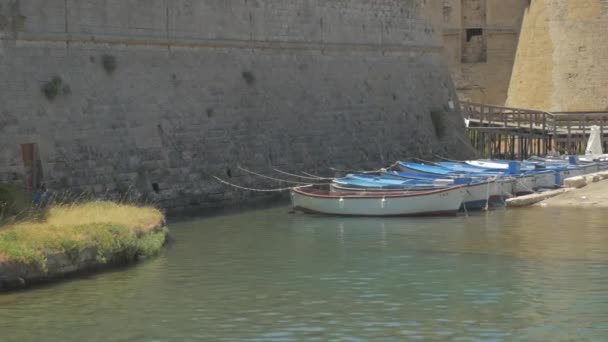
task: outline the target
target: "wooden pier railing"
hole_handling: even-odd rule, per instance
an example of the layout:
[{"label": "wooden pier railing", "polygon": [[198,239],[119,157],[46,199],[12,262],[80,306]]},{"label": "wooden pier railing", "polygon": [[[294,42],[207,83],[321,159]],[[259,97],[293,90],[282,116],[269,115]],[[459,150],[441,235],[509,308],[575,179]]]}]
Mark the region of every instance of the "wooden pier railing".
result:
[{"label": "wooden pier railing", "polygon": [[602,144],[606,149],[605,129],[608,119],[608,112],[570,113],[553,113],[536,110],[489,105],[466,102],[460,102],[461,108],[464,116],[468,123],[468,134],[472,144],[482,156],[492,158],[525,159],[532,155],[546,155],[550,153],[569,154],[584,154],[591,127],[595,125],[600,127],[602,138]]}]

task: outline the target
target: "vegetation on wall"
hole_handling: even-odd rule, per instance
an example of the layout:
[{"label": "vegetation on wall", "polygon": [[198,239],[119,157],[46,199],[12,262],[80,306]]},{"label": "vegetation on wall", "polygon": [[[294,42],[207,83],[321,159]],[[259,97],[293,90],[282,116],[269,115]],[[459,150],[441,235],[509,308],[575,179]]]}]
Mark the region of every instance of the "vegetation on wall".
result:
[{"label": "vegetation on wall", "polygon": [[252,85],[255,84],[256,79],[252,72],[248,71],[243,71],[242,76],[245,81],[248,85]]},{"label": "vegetation on wall", "polygon": [[62,94],[67,95],[71,93],[71,89],[69,85],[64,83],[63,79],[58,76],[54,76],[51,80],[43,84],[41,88],[42,92],[49,101],[53,101],[58,95]]},{"label": "vegetation on wall", "polygon": [[437,138],[441,139],[444,135],[447,127],[446,126],[444,115],[443,111],[437,110],[432,110],[430,114],[431,119],[434,127]]},{"label": "vegetation on wall", "polygon": [[116,70],[117,66],[117,61],[115,56],[107,54],[103,54],[105,55],[102,55],[102,65],[105,71],[109,74],[111,74]]}]

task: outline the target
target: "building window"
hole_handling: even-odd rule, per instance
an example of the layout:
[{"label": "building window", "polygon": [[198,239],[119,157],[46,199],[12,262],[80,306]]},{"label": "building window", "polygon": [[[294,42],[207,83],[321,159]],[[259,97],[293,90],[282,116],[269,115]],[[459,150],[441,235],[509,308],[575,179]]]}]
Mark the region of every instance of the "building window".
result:
[{"label": "building window", "polygon": [[464,30],[463,40],[462,55],[462,63],[483,63],[487,62],[487,40],[485,36],[483,28],[469,28]]}]

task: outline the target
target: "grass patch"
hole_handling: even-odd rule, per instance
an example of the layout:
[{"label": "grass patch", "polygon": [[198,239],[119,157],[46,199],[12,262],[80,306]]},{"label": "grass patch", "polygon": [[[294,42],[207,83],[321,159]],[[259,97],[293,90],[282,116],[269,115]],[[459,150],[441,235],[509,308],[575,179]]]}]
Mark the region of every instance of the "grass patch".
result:
[{"label": "grass patch", "polygon": [[95,247],[97,251],[97,262],[104,264],[123,257],[125,261],[135,260],[139,256],[152,256],[159,252],[165,240],[166,231],[153,231],[164,219],[163,214],[155,208],[96,201],[82,204],[66,205],[56,205],[49,208],[43,219],[26,221],[0,227],[0,261],[33,266],[40,270],[47,271],[47,259],[49,255],[65,254],[76,261],[84,250]]}]

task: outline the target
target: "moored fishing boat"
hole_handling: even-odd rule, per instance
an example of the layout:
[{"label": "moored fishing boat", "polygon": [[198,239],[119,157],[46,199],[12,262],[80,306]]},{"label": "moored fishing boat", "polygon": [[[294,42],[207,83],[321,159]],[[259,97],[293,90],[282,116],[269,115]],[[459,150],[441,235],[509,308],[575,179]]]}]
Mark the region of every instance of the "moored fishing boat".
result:
[{"label": "moored fishing boat", "polygon": [[422,191],[462,185],[465,192],[463,201],[462,210],[479,210],[497,204],[502,204],[507,196],[508,196],[501,184],[497,184],[495,178],[481,179],[475,180],[463,177],[459,178],[443,179],[439,178],[422,180],[416,179],[398,178],[393,176],[363,175],[351,174],[344,178],[334,180],[330,186],[333,192],[350,192],[363,193],[368,192],[372,193],[383,192],[416,191]]},{"label": "moored fishing boat", "polygon": [[513,195],[519,196],[534,193],[534,189],[536,189],[536,178],[532,175],[523,175],[515,177],[515,181],[513,187]]},{"label": "moored fishing boat", "polygon": [[459,211],[465,194],[464,188],[459,186],[425,191],[410,191],[373,193],[365,192],[361,193],[351,192],[342,193],[332,192],[326,189],[320,189],[312,187],[296,187],[291,189],[291,195],[292,205],[295,210],[311,213],[345,216],[417,216],[454,214]]}]

